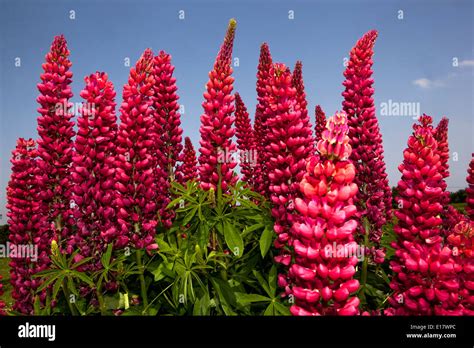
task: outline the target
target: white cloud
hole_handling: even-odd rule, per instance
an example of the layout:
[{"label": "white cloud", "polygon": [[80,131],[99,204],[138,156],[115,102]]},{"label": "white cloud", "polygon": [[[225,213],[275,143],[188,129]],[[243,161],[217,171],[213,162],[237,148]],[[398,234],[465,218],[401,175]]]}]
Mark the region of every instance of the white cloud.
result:
[{"label": "white cloud", "polygon": [[415,85],[419,87],[424,89],[428,89],[436,87],[440,87],[444,86],[444,83],[442,81],[438,80],[431,80],[427,78],[420,78],[413,81],[411,82]]},{"label": "white cloud", "polygon": [[461,60],[463,61],[459,62],[459,66],[462,67],[473,67],[474,65],[474,60]]}]

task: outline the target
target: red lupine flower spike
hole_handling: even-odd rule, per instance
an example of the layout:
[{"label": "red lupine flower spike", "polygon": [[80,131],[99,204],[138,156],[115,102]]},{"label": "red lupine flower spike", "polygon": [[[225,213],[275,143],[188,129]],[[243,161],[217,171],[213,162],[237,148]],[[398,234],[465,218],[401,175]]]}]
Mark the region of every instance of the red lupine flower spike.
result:
[{"label": "red lupine flower spike", "polygon": [[311,142],[312,144],[306,150],[308,156],[313,154],[314,150],[314,139],[312,135],[312,127],[309,115],[308,114],[306,96],[304,84],[303,80],[302,67],[302,62],[297,60],[292,76],[292,84],[296,91],[296,101],[299,106],[299,109],[301,113],[301,119],[303,123],[303,127],[308,131],[308,129],[310,130],[308,135],[305,137],[310,137],[312,141]]},{"label": "red lupine flower spike", "polygon": [[269,131],[265,125],[266,121],[265,117],[266,103],[266,97],[271,76],[272,63],[272,59],[267,42],[261,45],[260,53],[257,76],[257,84],[256,86],[258,103],[257,103],[255,116],[254,127],[255,140],[257,153],[257,163],[254,170],[255,174],[255,182],[254,187],[255,191],[267,197],[269,194],[268,189],[269,185],[268,172],[268,160],[266,150],[268,134]]},{"label": "red lupine flower spike", "polygon": [[115,111],[115,90],[106,73],[98,72],[85,78],[86,87],[79,93],[84,100],[81,110],[81,116],[78,120],[78,132],[75,142],[75,153],[73,157],[73,166],[71,171],[73,199],[75,205],[72,209],[78,231],[72,236],[69,242],[70,253],[78,247],[79,251],[78,257],[82,258],[91,256],[95,257],[96,266],[100,268],[100,257],[107,244],[115,242],[118,236],[118,230],[114,222],[116,212],[113,206],[115,198],[115,164],[117,125],[117,119]]},{"label": "red lupine flower spike", "polygon": [[162,50],[154,59],[154,68],[153,72],[155,80],[154,91],[154,131],[156,135],[156,140],[154,149],[158,167],[156,174],[158,197],[157,201],[160,213],[161,221],[166,227],[170,227],[174,216],[174,211],[165,209],[171,200],[170,191],[170,181],[175,179],[175,174],[176,164],[182,149],[182,132],[177,91],[176,80],[173,76],[174,67],[171,63],[171,56]]},{"label": "red lupine flower spike", "polygon": [[232,95],[233,83],[231,60],[236,24],[235,20],[231,18],[223,44],[219,52],[213,69],[209,74],[209,80],[206,86],[207,90],[204,94],[205,100],[203,104],[204,112],[201,116],[201,125],[200,130],[201,138],[200,145],[199,168],[200,184],[203,189],[216,189],[219,184],[225,193],[230,185],[234,185],[238,178],[234,170],[236,163],[233,155],[236,150],[236,146],[232,139],[236,131],[232,127],[235,119],[233,115],[234,109],[234,96]]},{"label": "red lupine flower spike", "polygon": [[182,159],[182,164],[178,167],[177,172],[177,180],[182,184],[186,184],[188,181],[197,180],[197,164],[196,153],[194,149],[193,145],[189,137],[185,137],[185,145],[183,150]]},{"label": "red lupine flower spike", "polygon": [[[427,315],[434,314],[435,307],[441,302],[445,302],[445,306],[455,307],[457,294],[454,286],[456,282],[454,271],[456,267],[449,248],[445,251],[442,247],[441,226],[442,220],[439,215],[444,208],[440,202],[443,195],[442,182],[443,181],[441,160],[438,151],[438,145],[433,136],[432,119],[424,114],[420,119],[419,124],[415,124],[413,134],[408,141],[408,147],[404,152],[404,161],[399,167],[402,177],[398,184],[399,197],[397,198],[400,208],[395,212],[398,222],[394,229],[398,240],[391,245],[396,249],[394,258],[391,262],[391,267],[394,272],[391,285],[394,295],[390,297],[389,302],[392,307],[386,311],[387,314],[404,315]],[[453,287],[446,287],[443,282],[454,280]]]},{"label": "red lupine flower spike", "polygon": [[117,193],[116,203],[117,211],[117,220],[120,228],[119,236],[116,241],[116,247],[123,247],[129,243],[136,248],[156,249],[157,245],[154,241],[155,229],[157,222],[157,198],[156,175],[157,165],[154,150],[154,145],[157,139],[154,129],[153,109],[152,107],[154,94],[153,89],[155,83],[153,71],[153,54],[151,50],[147,49],[138,61],[135,67],[131,69],[129,79],[123,90],[123,101],[121,107],[120,124],[117,137],[116,179],[115,186]]},{"label": "red lupine flower spike", "polygon": [[241,171],[243,175],[242,180],[247,183],[250,187],[254,187],[254,181],[255,175],[254,171],[255,165],[255,158],[256,148],[254,136],[250,121],[249,115],[245,106],[239,94],[235,93],[235,107],[236,109],[235,114],[236,118],[235,123],[236,127],[237,145],[240,152],[240,159]]},{"label": "red lupine flower spike", "polygon": [[315,126],[315,139],[316,145],[319,140],[321,140],[322,134],[326,126],[326,116],[319,104],[315,108],[315,117],[316,121]]},{"label": "red lupine flower spike", "polygon": [[[265,102],[267,106],[264,115],[266,128],[273,130],[268,135],[266,150],[268,157],[267,167],[268,173],[270,198],[272,205],[272,214],[275,219],[274,229],[278,236],[274,246],[281,248],[291,244],[290,228],[293,221],[292,216],[295,212],[294,207],[294,199],[300,195],[299,184],[305,173],[306,161],[308,157],[308,148],[312,146],[311,128],[301,119],[302,114],[296,101],[296,89],[292,86],[291,75],[284,64],[274,64],[271,71],[271,78]],[[284,248],[281,255],[275,259],[279,262],[288,265],[291,256],[288,250]]]},{"label": "red lupine flower spike", "polygon": [[[327,127],[322,134],[322,138],[317,145],[319,156],[313,156],[307,165],[307,172],[299,185],[304,197],[295,199],[296,207],[302,218],[293,224],[295,263],[291,266],[287,291],[294,296],[295,303],[290,309],[293,315],[355,315],[359,313],[359,300],[355,295],[359,287],[359,280],[353,279],[358,261],[357,245],[354,239],[358,223],[355,218],[357,210],[354,201],[358,188],[354,182],[355,170],[354,165],[348,160],[352,150],[349,143],[347,119],[345,113],[337,113],[327,121]],[[280,282],[284,284],[285,280],[280,277]]]},{"label": "red lupine flower spike", "polygon": [[[12,154],[12,173],[7,188],[7,211],[9,230],[9,242],[17,246],[32,246],[37,247],[37,259],[20,256],[10,258],[10,281],[13,287],[12,296],[14,300],[13,309],[24,314],[33,314],[33,305],[37,289],[41,284],[41,279],[33,277],[34,274],[47,268],[50,262],[48,256],[50,248],[50,241],[49,224],[42,210],[42,204],[39,194],[41,188],[38,184],[41,179],[39,175],[40,170],[37,164],[37,151],[35,143],[32,139],[19,138],[16,147]],[[39,294],[42,303],[46,298],[46,289]]]},{"label": "red lupine flower spike", "polygon": [[[359,188],[357,203],[363,218],[367,220],[369,228],[368,232],[373,248],[374,261],[383,262],[384,254],[380,247],[382,228],[386,221],[391,218],[391,210],[392,196],[386,173],[383,152],[382,139],[377,119],[375,115],[375,109],[373,96],[374,92],[372,74],[372,65],[373,47],[378,33],[373,30],[365,34],[357,43],[350,53],[350,58],[344,74],[346,79],[343,84],[346,90],[342,93],[344,98],[343,108],[347,115],[349,126],[349,136],[353,150],[351,159],[356,167],[356,182]],[[358,241],[362,241],[366,232],[364,226],[360,224]]]},{"label": "red lupine flower spike", "polygon": [[70,172],[73,150],[74,123],[70,119],[74,116],[70,111],[72,104],[70,100],[73,95],[70,85],[72,81],[71,63],[69,59],[69,52],[65,38],[61,36],[56,36],[51,46],[50,52],[46,56],[46,62],[42,65],[44,72],[41,76],[42,82],[37,85],[40,95],[37,100],[40,105],[38,112],[42,115],[38,116],[38,154],[40,159],[37,164],[42,169],[42,176],[39,182],[42,187],[41,192],[42,210],[51,226],[49,233],[51,238],[55,237],[59,239],[68,237],[72,224],[70,210],[71,189]]}]

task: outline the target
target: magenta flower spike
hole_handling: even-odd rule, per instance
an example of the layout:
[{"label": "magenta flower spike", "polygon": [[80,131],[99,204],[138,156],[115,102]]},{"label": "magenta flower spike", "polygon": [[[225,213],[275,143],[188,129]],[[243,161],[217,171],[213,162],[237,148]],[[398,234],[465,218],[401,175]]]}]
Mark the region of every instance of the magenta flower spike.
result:
[{"label": "magenta flower spike", "polygon": [[240,163],[242,175],[243,175],[242,180],[247,183],[250,187],[254,188],[254,181],[255,175],[254,171],[256,163],[256,148],[253,129],[252,129],[248,112],[239,94],[235,93],[235,110],[236,121],[235,119],[237,142],[237,146],[240,152]]},{"label": "magenta flower spike", "polygon": [[[358,280],[353,279],[358,261],[355,238],[358,222],[356,218],[357,210],[354,201],[358,188],[354,182],[355,168],[349,159],[351,152],[348,134],[349,129],[346,116],[343,112],[337,113],[328,120],[327,127],[322,134],[322,138],[317,145],[318,155],[311,158],[307,165],[307,172],[299,185],[304,198],[296,198],[296,207],[301,217],[293,226],[295,260],[290,269],[289,276],[289,283],[286,287],[287,293],[294,295],[295,303],[290,308],[292,315],[355,315],[359,313],[359,299],[354,295],[360,286]],[[285,285],[286,280],[280,276],[280,285]]]},{"label": "magenta flower spike", "polygon": [[155,82],[153,70],[154,66],[153,54],[151,50],[147,48],[134,67],[131,69],[129,79],[123,90],[123,100],[120,110],[120,124],[117,137],[116,177],[115,188],[118,194],[116,199],[117,217],[119,228],[119,236],[116,241],[116,247],[120,248],[129,244],[138,249],[145,248],[149,251],[157,248],[154,238],[157,221],[157,187],[155,178],[157,166],[154,148],[157,136],[154,132],[153,107],[152,109]]},{"label": "magenta flower spike", "polygon": [[[281,248],[291,244],[290,228],[293,221],[292,215],[296,213],[294,206],[294,199],[300,196],[299,185],[306,171],[306,162],[308,158],[308,148],[312,146],[311,127],[302,120],[303,113],[296,101],[296,89],[292,85],[291,75],[284,64],[275,63],[272,69],[270,84],[266,98],[267,107],[264,114],[266,120],[265,125],[269,130],[266,149],[268,156],[267,167],[268,171],[270,199],[272,204],[272,214],[275,219],[274,229],[278,236],[274,246]],[[276,261],[288,265],[291,255],[282,249],[282,255],[277,257]]]},{"label": "magenta flower spike", "polygon": [[466,201],[467,205],[466,208],[466,212],[472,221],[473,219],[474,221],[474,154],[473,152],[472,157],[472,158],[469,165],[468,171],[468,175],[466,178],[468,184],[468,188],[466,190],[467,196]]},{"label": "magenta flower spike", "polygon": [[[12,169],[11,177],[7,187],[7,211],[9,230],[9,243],[18,246],[28,245],[37,246],[37,259],[22,257],[11,257],[10,264],[10,282],[13,287],[12,296],[14,300],[13,309],[24,314],[33,314],[33,306],[35,293],[41,284],[40,278],[33,278],[34,274],[47,268],[50,262],[48,255],[50,247],[50,237],[46,217],[43,213],[41,202],[39,197],[38,174],[40,170],[37,165],[37,150],[34,140],[19,138],[11,157]],[[40,293],[40,300],[44,301],[46,297],[46,290]]]},{"label": "magenta flower spike", "polygon": [[170,182],[175,179],[176,164],[182,149],[182,132],[177,91],[176,80],[173,76],[174,67],[171,63],[171,56],[162,50],[154,59],[154,69],[153,71],[155,80],[154,91],[154,121],[155,133],[159,139],[155,143],[155,154],[158,167],[156,171],[156,176],[160,217],[164,226],[170,227],[174,216],[174,211],[165,209],[171,200],[170,189]]},{"label": "magenta flower spike", "polygon": [[350,58],[344,74],[346,79],[343,84],[346,90],[342,93],[344,98],[343,108],[347,115],[349,126],[349,136],[353,150],[350,158],[356,167],[356,182],[359,188],[357,200],[358,207],[363,219],[367,220],[368,232],[363,225],[359,225],[359,233],[358,240],[362,242],[364,234],[368,233],[371,241],[374,261],[380,262],[384,259],[379,255],[384,254],[380,247],[380,241],[382,234],[382,227],[391,216],[392,194],[388,182],[383,153],[382,139],[377,119],[375,113],[373,94],[372,64],[373,48],[377,35],[377,31],[373,30],[365,34],[357,43],[350,53]]},{"label": "magenta flower spike", "polygon": [[197,174],[197,164],[196,153],[194,149],[193,145],[189,137],[185,137],[185,145],[183,150],[182,159],[182,163],[178,166],[177,173],[177,178],[178,182],[184,185],[189,181],[197,180],[198,175]]},{"label": "magenta flower spike", "polygon": [[234,79],[232,75],[231,59],[236,26],[236,20],[230,19],[226,35],[215,62],[213,70],[209,74],[209,80],[206,86],[207,90],[204,94],[205,101],[203,103],[204,112],[201,116],[201,125],[200,130],[201,138],[200,143],[199,168],[200,184],[203,189],[217,189],[219,184],[224,193],[228,190],[229,185],[234,185],[238,178],[234,170],[236,163],[233,155],[236,150],[236,145],[232,140],[236,130],[232,127],[235,119],[234,113],[234,97],[232,93]]},{"label": "magenta flower spike", "polygon": [[315,138],[316,144],[322,138],[322,134],[326,127],[326,116],[320,105],[315,106],[315,117],[316,121],[315,126]]},{"label": "magenta flower spike", "polygon": [[455,281],[452,288],[445,288],[437,281],[452,277],[456,266],[450,251],[442,248],[443,240],[441,234],[441,228],[442,220],[440,216],[444,206],[440,203],[443,196],[442,182],[443,178],[443,167],[438,150],[438,145],[433,136],[432,120],[430,116],[422,115],[418,124],[413,125],[414,131],[408,142],[408,147],[404,152],[404,161],[399,167],[402,177],[398,184],[399,197],[397,198],[400,208],[394,213],[399,222],[393,227],[398,239],[391,244],[396,249],[394,259],[390,264],[393,271],[393,277],[390,285],[394,293],[389,299],[391,308],[386,310],[386,314],[395,315],[430,315],[434,313],[434,306],[453,298],[451,294],[455,292],[458,285]]},{"label": "magenta flower spike", "polygon": [[72,223],[70,210],[71,190],[70,167],[72,162],[73,148],[74,124],[70,119],[74,116],[70,111],[72,104],[70,100],[73,95],[70,85],[72,81],[71,63],[69,59],[69,52],[65,38],[61,36],[56,36],[46,57],[46,62],[42,65],[44,72],[41,76],[42,82],[37,85],[40,94],[37,100],[40,105],[37,130],[39,135],[38,143],[38,153],[40,160],[36,163],[42,172],[42,178],[38,181],[41,186],[41,192],[42,210],[51,227],[48,226],[50,238],[65,239],[69,236]]},{"label": "magenta flower spike", "polygon": [[268,157],[266,152],[268,130],[265,125],[266,121],[265,117],[266,103],[266,96],[268,92],[267,88],[271,79],[272,59],[267,42],[261,45],[257,75],[257,82],[256,87],[258,104],[257,102],[254,124],[255,141],[257,153],[257,163],[254,170],[255,174],[255,180],[254,187],[255,191],[267,197],[269,196],[268,188],[269,184],[267,164],[268,164]]},{"label": "magenta flower spike", "polygon": [[84,99],[78,123],[78,130],[75,142],[75,152],[73,158],[73,166],[71,170],[73,200],[75,204],[72,209],[78,232],[71,236],[69,243],[70,252],[77,248],[79,249],[79,257],[94,257],[100,268],[100,258],[108,243],[114,243],[118,237],[119,232],[114,222],[116,214],[114,207],[114,202],[116,198],[115,183],[115,156],[116,152],[117,120],[115,109],[115,92],[114,87],[107,74],[102,72],[97,72],[85,78],[85,86],[80,95]]}]

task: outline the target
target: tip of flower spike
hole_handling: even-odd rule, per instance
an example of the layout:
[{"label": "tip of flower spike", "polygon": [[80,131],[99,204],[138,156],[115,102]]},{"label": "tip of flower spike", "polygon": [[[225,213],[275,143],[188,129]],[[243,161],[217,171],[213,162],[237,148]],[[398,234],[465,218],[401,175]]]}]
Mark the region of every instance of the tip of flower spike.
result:
[{"label": "tip of flower spike", "polygon": [[235,30],[237,23],[237,21],[233,18],[229,20],[228,28],[231,30]]},{"label": "tip of flower spike", "polygon": [[67,44],[67,42],[63,34],[55,36],[53,42],[52,46],[55,47],[62,47]]},{"label": "tip of flower spike", "polygon": [[352,149],[349,143],[347,117],[344,112],[336,112],[336,114],[327,120],[326,127],[322,134],[322,139],[317,143],[317,148],[320,155],[329,158],[338,158],[342,160],[346,160],[350,156]]},{"label": "tip of flower spike", "polygon": [[423,115],[419,117],[418,121],[424,126],[428,126],[432,124],[433,120],[431,116],[424,114]]}]

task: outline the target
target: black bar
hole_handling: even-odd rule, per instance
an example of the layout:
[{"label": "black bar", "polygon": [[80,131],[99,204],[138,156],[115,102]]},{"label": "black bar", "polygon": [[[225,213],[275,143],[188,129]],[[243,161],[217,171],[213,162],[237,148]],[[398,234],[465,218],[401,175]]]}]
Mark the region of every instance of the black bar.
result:
[{"label": "black bar", "polygon": [[[0,317],[0,344],[1,348],[17,345],[86,345],[130,345],[134,347],[146,344],[170,345],[181,344],[202,345],[259,344],[283,344],[289,347],[304,343],[307,347],[318,346],[322,344],[352,346],[363,345],[374,345],[381,346],[394,345],[450,346],[473,347],[474,339],[474,317],[298,317],[78,317]],[[18,338],[19,326],[27,323],[37,325],[55,325],[55,341],[50,341],[46,338]],[[409,338],[407,334],[444,334],[457,336],[436,338],[431,337]]]}]

